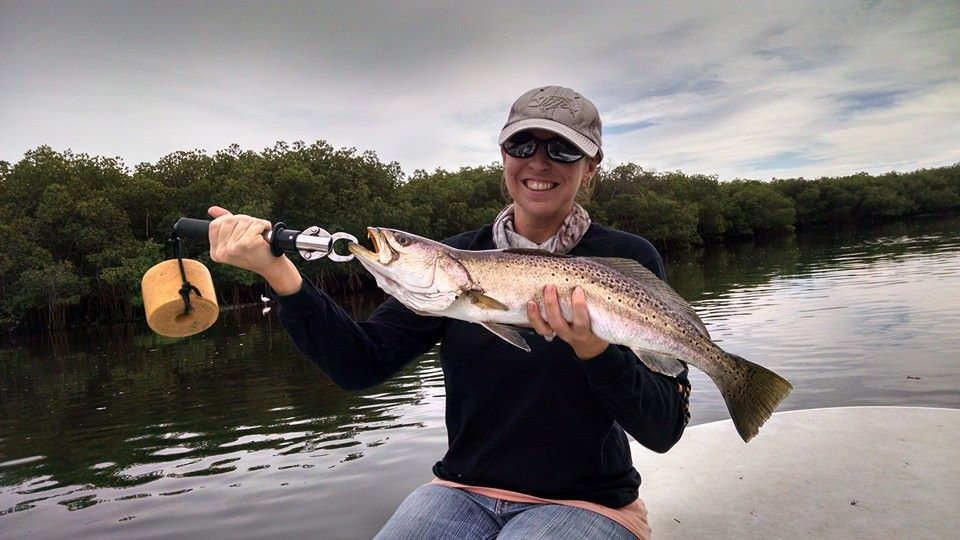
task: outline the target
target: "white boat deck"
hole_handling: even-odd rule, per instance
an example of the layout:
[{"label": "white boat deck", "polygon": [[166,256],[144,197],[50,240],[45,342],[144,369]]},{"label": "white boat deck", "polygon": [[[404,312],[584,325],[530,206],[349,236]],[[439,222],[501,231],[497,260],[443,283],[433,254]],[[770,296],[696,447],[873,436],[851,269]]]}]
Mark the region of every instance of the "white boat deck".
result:
[{"label": "white boat deck", "polygon": [[719,539],[770,538],[865,539],[888,538],[933,539],[960,538],[960,409],[897,407],[850,407],[776,413],[749,444],[743,444],[730,420],[690,427],[673,450],[662,456],[632,443],[634,462],[643,479],[639,492],[648,509],[654,539],[704,538]]}]

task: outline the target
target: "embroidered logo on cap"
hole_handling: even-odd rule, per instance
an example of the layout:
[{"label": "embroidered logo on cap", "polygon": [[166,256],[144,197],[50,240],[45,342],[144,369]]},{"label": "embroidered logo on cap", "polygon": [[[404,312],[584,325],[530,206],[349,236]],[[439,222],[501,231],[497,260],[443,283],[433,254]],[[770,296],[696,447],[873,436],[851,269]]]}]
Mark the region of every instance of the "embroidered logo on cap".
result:
[{"label": "embroidered logo on cap", "polygon": [[579,105],[575,100],[565,97],[552,95],[554,96],[536,96],[529,102],[528,107],[537,108],[544,114],[554,114],[556,110],[561,109],[566,110],[570,113],[571,117],[575,117],[580,111]]}]

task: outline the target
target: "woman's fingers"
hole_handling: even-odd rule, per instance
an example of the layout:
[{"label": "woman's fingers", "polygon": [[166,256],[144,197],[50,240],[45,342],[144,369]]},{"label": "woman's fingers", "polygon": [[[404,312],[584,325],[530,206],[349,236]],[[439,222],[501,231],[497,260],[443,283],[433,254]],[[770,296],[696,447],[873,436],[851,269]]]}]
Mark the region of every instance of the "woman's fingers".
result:
[{"label": "woman's fingers", "polygon": [[570,325],[563,315],[556,286],[552,284],[545,286],[543,294],[543,302],[545,319],[551,330],[558,336],[567,341],[570,336],[571,330]]},{"label": "woman's fingers", "polygon": [[208,208],[208,214],[215,219],[223,215],[232,215],[232,212],[224,208],[217,206],[212,206]]},{"label": "woman's fingers", "polygon": [[209,234],[211,259],[217,262],[229,264],[262,274],[267,269],[274,266],[275,261],[263,234],[271,228],[270,222],[242,214],[235,215],[224,208],[213,206],[207,212],[215,218],[210,224]]},{"label": "woman's fingers", "polygon": [[582,288],[576,287],[571,295],[572,321],[572,328],[591,331],[591,322],[585,294]]},{"label": "woman's fingers", "polygon": [[570,303],[571,317],[568,321],[564,315],[559,296],[556,286],[551,284],[544,287],[542,305],[543,311],[542,316],[540,308],[536,302],[530,301],[527,306],[528,317],[534,329],[549,341],[555,336],[560,338],[567,342],[581,359],[588,359],[596,356],[605,350],[609,344],[594,334],[592,330],[586,295],[582,288],[577,287],[571,292]]},{"label": "woman's fingers", "polygon": [[531,300],[527,304],[527,309],[528,317],[533,328],[540,335],[545,337],[554,334],[553,330],[541,315],[540,306],[536,301]]},{"label": "woman's fingers", "polygon": [[271,251],[269,244],[263,235],[273,227],[269,221],[244,215],[235,215],[227,209],[217,206],[211,206],[207,213],[214,218],[209,227],[210,255],[212,260],[252,271],[264,277],[276,293],[282,296],[296,293],[301,288],[302,279],[297,269],[286,256],[275,257]]}]

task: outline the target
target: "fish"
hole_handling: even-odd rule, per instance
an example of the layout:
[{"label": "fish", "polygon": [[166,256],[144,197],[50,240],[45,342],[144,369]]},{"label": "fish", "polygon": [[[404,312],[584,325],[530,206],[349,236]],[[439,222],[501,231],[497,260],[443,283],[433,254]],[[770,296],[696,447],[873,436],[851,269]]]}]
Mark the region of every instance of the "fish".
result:
[{"label": "fish", "polygon": [[544,285],[553,284],[557,287],[561,310],[567,320],[572,319],[571,294],[579,286],[586,295],[592,330],[601,340],[630,348],[650,370],[670,376],[680,375],[688,363],[707,374],[719,389],[740,437],[748,443],[794,387],[785,379],[765,367],[728,352],[711,340],[707,329],[693,308],[668,284],[634,260],[620,258],[578,257],[531,249],[462,250],[403,231],[377,227],[366,228],[374,250],[352,242],[347,247],[361,265],[375,277],[378,287],[419,315],[447,317],[478,324],[513,345],[529,352],[531,348],[522,334],[530,325],[526,305],[531,299],[542,305]]}]

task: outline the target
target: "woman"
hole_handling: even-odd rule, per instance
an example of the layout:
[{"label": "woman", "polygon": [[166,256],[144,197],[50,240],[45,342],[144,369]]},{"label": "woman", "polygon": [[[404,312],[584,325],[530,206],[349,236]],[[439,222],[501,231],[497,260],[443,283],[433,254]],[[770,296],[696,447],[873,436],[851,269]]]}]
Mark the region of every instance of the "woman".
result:
[{"label": "woman", "polygon": [[[288,258],[272,256],[262,235],[272,224],[213,206],[210,236],[212,259],[261,273],[276,293],[282,323],[300,350],[343,388],[354,389],[377,385],[440,342],[446,393],[447,454],[432,468],[436,480],[413,491],[383,528],[377,538],[643,538],[649,536],[644,505],[638,497],[639,475],[632,465],[626,432],[648,448],[664,453],[679,439],[688,419],[689,384],[685,372],[675,379],[651,372],[626,347],[612,346],[591,332],[588,301],[579,287],[572,292],[572,320],[562,317],[555,284],[544,283],[543,304],[527,303],[531,325],[545,339],[529,341],[533,351],[524,353],[476,324],[414,314],[391,297],[364,322],[354,322],[329,297],[304,280]],[[472,250],[530,246],[576,256],[633,258],[663,279],[661,257],[647,240],[592,223],[586,211],[574,201],[578,192],[590,183],[602,158],[600,117],[594,105],[576,91],[559,87],[542,87],[527,92],[514,103],[499,138],[506,188],[513,202],[490,225],[445,240],[453,247]]]}]

